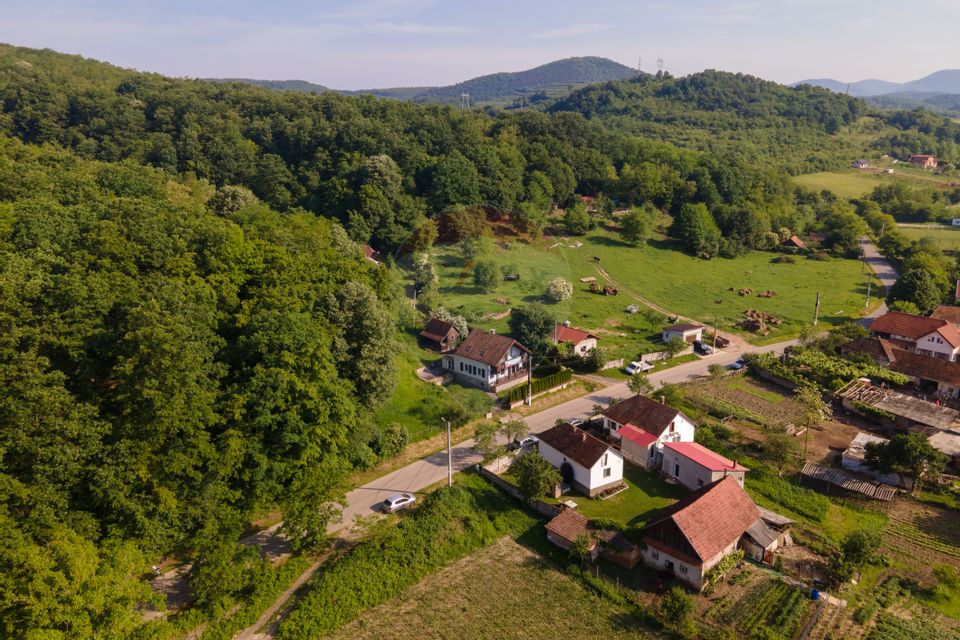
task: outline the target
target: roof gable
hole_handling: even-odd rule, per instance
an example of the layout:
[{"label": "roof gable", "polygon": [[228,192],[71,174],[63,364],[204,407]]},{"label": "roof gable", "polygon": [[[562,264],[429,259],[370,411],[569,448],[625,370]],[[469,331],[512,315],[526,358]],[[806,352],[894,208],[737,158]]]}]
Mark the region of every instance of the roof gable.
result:
[{"label": "roof gable", "polygon": [[[919,339],[931,334],[949,323],[941,319],[922,316],[901,312],[891,311],[875,319],[869,329],[874,333],[883,333],[903,336],[913,339]],[[960,334],[957,339],[960,340]]]},{"label": "roof gable", "polygon": [[567,342],[577,344],[589,338],[599,339],[595,335],[583,330],[559,324],[555,326],[554,336],[555,342],[563,343]]},{"label": "roof gable", "polygon": [[545,443],[566,457],[588,469],[592,468],[602,456],[610,450],[609,446],[604,442],[582,430],[567,423],[561,423],[538,435],[541,443]]},{"label": "roof gable", "polygon": [[609,407],[601,414],[621,425],[632,425],[659,437],[670,425],[677,416],[682,416],[689,421],[680,411],[668,405],[653,400],[645,396],[638,394]]},{"label": "roof gable", "polygon": [[426,324],[424,329],[420,335],[424,337],[438,342],[444,340],[450,334],[451,330],[457,332],[453,324],[436,318],[431,318]]},{"label": "roof gable", "polygon": [[669,508],[665,515],[648,525],[648,529],[658,525],[668,519],[672,520],[702,561],[707,561],[738,539],[755,522],[761,517],[760,511],[744,490],[731,475],[721,480],[701,488],[685,497]]},{"label": "roof gable", "polygon": [[528,349],[512,338],[480,330],[474,328],[460,344],[454,352],[454,354],[468,359],[495,366],[505,359],[513,345],[529,354]]}]

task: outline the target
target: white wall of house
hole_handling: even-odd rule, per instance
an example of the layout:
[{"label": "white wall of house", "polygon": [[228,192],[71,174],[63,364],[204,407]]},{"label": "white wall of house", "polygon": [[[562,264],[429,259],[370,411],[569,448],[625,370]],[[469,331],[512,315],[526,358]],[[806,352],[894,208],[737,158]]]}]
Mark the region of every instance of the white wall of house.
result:
[{"label": "white wall of house", "polygon": [[677,331],[662,331],[662,340],[664,343],[668,342],[675,337],[679,337],[684,340],[689,342],[702,339],[703,327],[696,328],[681,332]]},{"label": "white wall of house", "polygon": [[952,361],[956,361],[959,350],[950,345],[939,333],[935,332],[917,340],[915,344],[915,348],[916,352],[922,354]]},{"label": "white wall of house", "polygon": [[643,562],[652,568],[662,571],[670,571],[676,578],[689,584],[698,591],[702,588],[704,570],[699,566],[681,560],[664,551],[660,550],[648,545],[643,552]]},{"label": "white wall of house", "polygon": [[[663,454],[662,469],[665,474],[675,478],[682,484],[690,489],[695,490],[703,486],[708,485],[724,477],[724,471],[714,471],[669,448],[663,447]],[[727,475],[733,476],[742,488],[744,480],[744,471],[727,471]]]},{"label": "white wall of house", "polygon": [[445,356],[444,361],[449,358],[452,365],[451,370],[456,375],[473,381],[477,384],[483,386],[490,386],[496,383],[495,371],[488,365],[456,354]]},{"label": "white wall of house", "polygon": [[547,460],[553,466],[558,469],[565,463],[569,463],[573,471],[573,481],[591,491],[603,486],[623,480],[623,458],[617,451],[608,447],[607,451],[593,467],[588,469],[575,461],[568,458],[542,440],[539,445],[539,454]]},{"label": "white wall of house", "polygon": [[597,339],[592,337],[588,337],[573,346],[575,354],[581,357],[585,357],[591,351],[597,348]]},{"label": "white wall of house", "polygon": [[656,448],[653,443],[647,446],[643,446],[623,437],[620,445],[623,456],[639,467],[649,469],[654,465],[655,461]]},{"label": "white wall of house", "polygon": [[619,452],[609,447],[608,450],[590,470],[590,483],[587,485],[591,490],[603,486],[616,482],[622,481],[623,475],[623,457]]}]

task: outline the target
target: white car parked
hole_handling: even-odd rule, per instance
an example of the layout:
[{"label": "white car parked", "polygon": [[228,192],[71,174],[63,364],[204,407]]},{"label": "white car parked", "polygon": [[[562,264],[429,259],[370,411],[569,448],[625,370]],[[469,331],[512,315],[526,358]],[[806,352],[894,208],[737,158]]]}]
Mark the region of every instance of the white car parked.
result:
[{"label": "white car parked", "polygon": [[634,375],[639,372],[645,372],[653,369],[653,365],[649,363],[641,361],[632,361],[625,369],[626,373],[630,375]]},{"label": "white car parked", "polygon": [[386,513],[392,513],[407,508],[416,502],[416,498],[413,494],[405,492],[392,495],[385,500],[383,504],[383,508]]}]

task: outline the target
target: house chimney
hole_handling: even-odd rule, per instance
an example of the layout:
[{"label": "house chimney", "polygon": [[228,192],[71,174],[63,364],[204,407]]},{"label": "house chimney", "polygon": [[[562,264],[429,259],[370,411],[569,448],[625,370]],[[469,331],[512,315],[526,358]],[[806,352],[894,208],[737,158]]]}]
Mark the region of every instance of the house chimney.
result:
[{"label": "house chimney", "polygon": [[659,397],[660,403],[664,405],[666,404],[664,395],[660,395]]}]

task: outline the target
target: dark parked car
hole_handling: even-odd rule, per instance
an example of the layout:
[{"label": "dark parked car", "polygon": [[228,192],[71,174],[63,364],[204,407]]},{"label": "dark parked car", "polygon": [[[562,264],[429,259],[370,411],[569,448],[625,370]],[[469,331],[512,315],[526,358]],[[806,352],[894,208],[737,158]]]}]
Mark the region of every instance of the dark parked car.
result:
[{"label": "dark parked car", "polygon": [[714,350],[711,345],[699,340],[694,341],[694,351],[702,355],[709,355],[714,353]]}]

